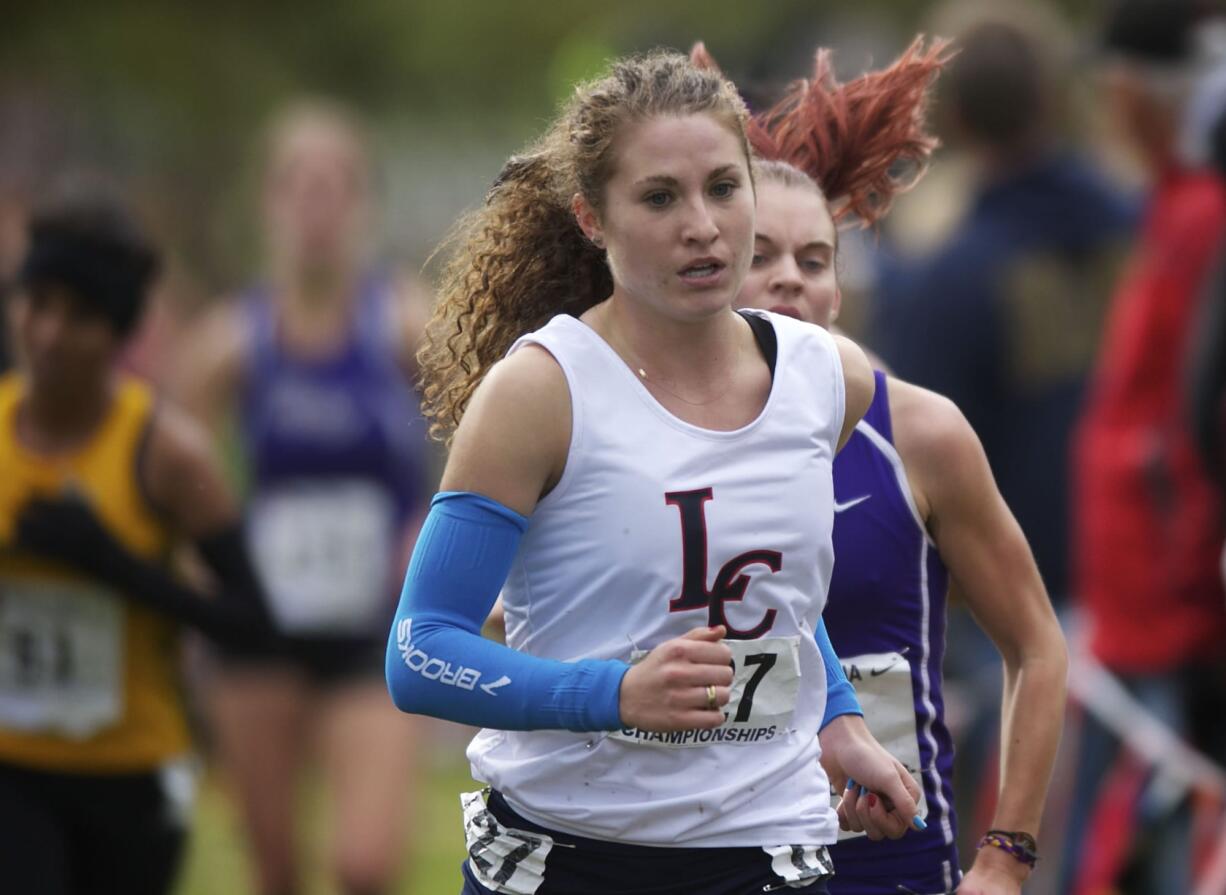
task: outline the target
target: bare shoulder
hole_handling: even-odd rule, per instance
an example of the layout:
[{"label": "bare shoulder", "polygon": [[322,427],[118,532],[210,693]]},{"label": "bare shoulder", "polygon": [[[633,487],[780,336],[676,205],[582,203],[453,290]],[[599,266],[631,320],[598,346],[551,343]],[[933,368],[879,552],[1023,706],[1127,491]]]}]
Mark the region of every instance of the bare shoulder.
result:
[{"label": "bare shoulder", "polygon": [[564,374],[558,362],[548,350],[536,344],[529,344],[494,364],[476,391],[468,412],[480,410],[483,414],[504,413],[510,417],[548,416],[557,413],[559,400],[569,406],[569,388]]},{"label": "bare shoulder", "polygon": [[857,376],[872,378],[872,370],[864,349],[847,336],[837,333],[830,333],[838,352],[846,373]]},{"label": "bare shoulder", "polygon": [[969,441],[977,442],[977,438],[962,412],[952,400],[938,393],[890,376],[887,381],[889,407],[896,445],[905,461],[909,456],[921,461],[934,452],[939,455],[950,449]]},{"label": "bare shoulder", "polygon": [[565,375],[555,359],[546,349],[530,344],[494,364],[477,389],[456,432],[441,488],[482,493],[525,515],[531,512],[537,501],[557,483],[565,466],[571,434],[571,397]]},{"label": "bare shoulder", "polygon": [[214,367],[239,367],[249,345],[250,331],[237,299],[221,298],[216,301],[212,307],[201,313],[197,322],[193,325],[191,337],[186,347],[190,358],[205,362]]},{"label": "bare shoulder", "polygon": [[853,341],[842,335],[832,334],[842,365],[846,394],[844,424],[839,443],[840,448],[845,444],[855,426],[865,414],[872,402],[875,390],[875,380],[872,368],[863,350]]},{"label": "bare shoulder", "polygon": [[179,356],[174,366],[169,385],[172,395],[189,409],[207,418],[212,415],[222,396],[235,387],[242,377],[249,352],[250,329],[237,302],[220,298],[212,307],[201,313],[191,325],[188,336],[179,347]]},{"label": "bare shoulder", "polygon": [[199,422],[169,401],[162,401],[151,420],[148,438],[142,458],[140,474],[147,493],[157,509],[167,514],[182,533],[189,537],[196,537],[213,532],[237,520],[236,504],[222,473],[209,433]]},{"label": "bare shoulder", "polygon": [[923,515],[927,516],[926,507],[944,495],[979,482],[987,469],[987,461],[978,437],[961,411],[953,401],[935,392],[891,377],[887,379],[888,398],[895,446],[902,460]]}]

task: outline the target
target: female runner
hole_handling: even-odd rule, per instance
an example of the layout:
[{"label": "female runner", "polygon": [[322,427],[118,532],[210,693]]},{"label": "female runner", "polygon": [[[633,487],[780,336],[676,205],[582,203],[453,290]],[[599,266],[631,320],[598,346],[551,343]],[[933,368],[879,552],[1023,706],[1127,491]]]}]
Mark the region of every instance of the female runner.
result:
[{"label": "female runner", "polygon": [[382,678],[384,643],[408,532],[423,513],[426,432],[409,381],[422,301],[370,267],[371,172],[366,147],[355,122],[342,109],[314,104],[289,109],[273,128],[264,197],[269,279],[218,310],[188,346],[179,394],[216,432],[234,411],[249,476],[248,535],[285,648],[275,657],[223,651],[211,702],[221,758],[238,790],[254,851],[259,890],[266,895],[295,892],[300,884],[297,838],[297,790],[311,745],[317,746],[331,812],[332,873],[345,894],[386,892],[398,873],[413,793],[416,731],[388,702]]},{"label": "female runner", "polygon": [[[175,409],[156,400],[148,386],[117,372],[121,350],[138,322],[157,263],[155,252],[119,204],[94,195],[56,201],[31,219],[29,248],[8,310],[20,363],[0,380],[0,725],[0,877],[5,891],[66,895],[83,892],[162,895],[172,889],[191,815],[193,783],[179,669],[179,622],[197,626],[217,641],[254,650],[269,648],[268,623],[262,595],[242,540],[239,514],[203,432]],[[170,575],[169,557],[183,538],[192,542],[217,583],[216,594],[199,594]]]},{"label": "female runner", "polygon": [[[830,637],[858,694],[870,730],[922,783],[927,830],[884,845],[849,837],[831,850],[838,872],[829,891],[851,895],[958,892],[962,895],[1017,895],[1034,862],[1038,828],[1063,717],[1066,656],[1063,637],[1024,537],[999,494],[977,437],[951,401],[877,371],[874,400],[834,465],[836,565],[825,615]],[[769,160],[759,164],[755,255],[737,304],[766,309],[830,328],[841,300],[835,269],[838,235],[831,204],[869,224],[883,215],[899,185],[889,174],[901,160],[920,171],[935,142],[924,134],[922,112],[927,87],[943,62],[943,44],[925,50],[918,41],[892,67],[841,86],[834,81],[827,51],[819,52],[813,80],[794,84],[779,105],[755,118],[751,133],[757,152]],[[951,790],[953,748],[944,720],[941,681],[947,588],[957,590],[1000,650],[1005,665],[1001,785],[992,831],[982,839],[973,867],[960,883]],[[840,783],[850,773],[833,756],[822,756],[833,781]]]},{"label": "female runner", "polygon": [[[488,798],[466,795],[465,893],[756,893],[786,888],[824,893],[837,822],[818,755],[824,749],[874,794],[846,808],[875,836],[901,836],[914,815],[915,782],[867,734],[833,657],[822,661],[820,616],[831,566],[831,461],[872,397],[872,373],[862,353],[847,341],[783,316],[730,310],[751,261],[754,199],[743,103],[725,78],[695,69],[681,54],[660,53],[618,61],[605,78],[579,88],[553,128],[527,155],[511,159],[482,208],[463,224],[422,359],[426,408],[440,433],[455,432],[450,459],[410,565],[387,652],[388,687],[400,708],[487,727],[468,750],[475,776],[493,786]],[[477,632],[502,588],[509,648],[481,638]]]}]

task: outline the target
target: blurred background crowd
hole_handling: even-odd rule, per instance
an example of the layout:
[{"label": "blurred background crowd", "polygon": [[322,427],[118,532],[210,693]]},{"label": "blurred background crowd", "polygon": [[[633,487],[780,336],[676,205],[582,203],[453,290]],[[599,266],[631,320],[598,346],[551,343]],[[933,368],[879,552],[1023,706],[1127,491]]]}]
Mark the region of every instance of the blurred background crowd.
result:
[{"label": "blurred background crowd", "polygon": [[[1025,531],[1067,632],[1073,657],[1068,722],[1040,844],[1043,857],[1029,891],[1062,895],[1226,893],[1226,611],[1222,490],[1226,479],[1226,18],[1195,0],[950,2],[895,0],[577,4],[454,2],[215,3],[14,6],[0,29],[0,283],[12,284],[26,251],[26,219],[49,195],[99,188],[125,197],[164,256],[149,310],[124,353],[124,364],[197,416],[217,438],[235,486],[246,496],[253,550],[275,611],[279,592],[382,593],[385,569],[403,569],[417,518],[436,481],[441,450],[428,442],[412,395],[413,353],[431,306],[429,255],[464,209],[479,203],[505,158],[535,135],[568,87],[623,52],[705,41],[752,105],[769,101],[787,81],[809,72],[815,47],[832,46],[842,79],[890,61],[920,32],[954,38],[960,53],[939,80],[931,112],[943,143],[928,174],[876,231],[844,234],[842,328],[874,350],[897,375],[953,398],[981,437],[1003,494]],[[201,765],[183,892],[456,891],[466,730],[397,716],[379,685],[380,657],[313,658],[309,675],[224,660],[196,646],[185,652]],[[999,657],[960,608],[949,619],[947,713],[959,739],[958,794],[965,857],[992,814],[1001,680]],[[346,464],[383,470],[376,490],[335,472]],[[368,424],[379,436],[341,452],[335,434]],[[315,475],[331,483],[287,498],[281,479]],[[274,613],[283,626],[319,624],[308,609]],[[22,363],[16,339],[0,341],[0,368]]]}]

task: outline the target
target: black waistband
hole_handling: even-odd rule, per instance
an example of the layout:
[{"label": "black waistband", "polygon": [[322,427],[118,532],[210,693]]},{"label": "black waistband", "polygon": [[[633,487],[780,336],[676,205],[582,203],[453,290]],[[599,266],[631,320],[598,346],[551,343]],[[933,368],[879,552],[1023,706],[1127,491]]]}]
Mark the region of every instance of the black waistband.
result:
[{"label": "black waistband", "polygon": [[[677,847],[636,845],[581,837],[534,824],[513,810],[499,791],[492,791],[485,807],[501,827],[549,837],[553,842],[547,858],[543,884],[538,895],[582,892],[588,895],[656,895],[738,895],[788,889],[787,882],[774,871],[771,856],[763,847]],[[796,847],[792,860],[821,863],[829,873],[829,859],[825,852]],[[823,876],[815,876],[804,892],[824,893]]]}]

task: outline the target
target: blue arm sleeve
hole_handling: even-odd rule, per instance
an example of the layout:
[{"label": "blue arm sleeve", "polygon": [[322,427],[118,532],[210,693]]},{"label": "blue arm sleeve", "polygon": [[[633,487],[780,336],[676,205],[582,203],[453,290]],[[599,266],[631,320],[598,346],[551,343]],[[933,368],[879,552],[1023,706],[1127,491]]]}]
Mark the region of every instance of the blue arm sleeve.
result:
[{"label": "blue arm sleeve", "polygon": [[614,660],[559,661],[527,655],[482,637],[479,633],[506,579],[528,519],[492,500],[469,492],[441,492],[435,496],[415,547],[389,638],[385,667],[388,687],[395,705],[403,711],[429,715],[465,724],[506,730],[567,729],[579,731],[615,729],[620,726],[619,697],[621,680],[630,665]]},{"label": "blue arm sleeve", "polygon": [[833,720],[841,715],[852,714],[863,715],[863,711],[858,701],[853,687],[847,679],[830,640],[823,620],[819,620],[815,638],[821,652],[826,675],[827,689],[825,712],[819,730],[823,729]]}]

